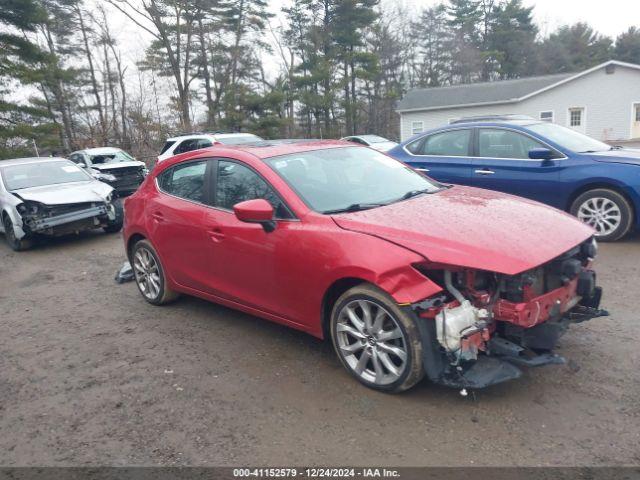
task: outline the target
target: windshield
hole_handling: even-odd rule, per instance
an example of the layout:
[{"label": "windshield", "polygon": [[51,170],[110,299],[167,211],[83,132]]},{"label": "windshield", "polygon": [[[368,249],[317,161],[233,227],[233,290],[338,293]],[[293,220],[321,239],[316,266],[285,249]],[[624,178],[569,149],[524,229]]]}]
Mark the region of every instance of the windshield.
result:
[{"label": "windshield", "polygon": [[260,137],[252,134],[246,134],[248,135],[243,135],[224,137],[217,137],[216,140],[225,145],[240,145],[258,142],[262,142],[264,140]]},{"label": "windshield", "polygon": [[27,188],[58,184],[78,182],[85,182],[93,179],[80,168],[72,163],[67,161],[53,161],[51,162],[39,162],[8,166],[0,168],[6,189],[12,191]]},{"label": "windshield", "polygon": [[135,161],[135,158],[123,151],[118,151],[111,153],[107,154],[91,155],[90,159],[92,164],[94,165],[98,164],[117,163]]},{"label": "windshield", "polygon": [[376,135],[362,135],[358,138],[360,138],[364,140],[369,143],[378,143],[391,142],[387,139]]},{"label": "windshield", "polygon": [[346,147],[304,152],[270,158],[267,161],[281,177],[291,185],[310,208],[321,213],[335,213],[365,209],[387,204],[424,193],[431,193],[441,190],[440,185],[416,172],[405,165],[375,150],[357,147]]},{"label": "windshield", "polygon": [[604,143],[591,138],[583,134],[559,125],[550,123],[540,123],[528,126],[530,130],[556,143],[562,147],[577,153],[585,153],[610,150],[610,146]]}]

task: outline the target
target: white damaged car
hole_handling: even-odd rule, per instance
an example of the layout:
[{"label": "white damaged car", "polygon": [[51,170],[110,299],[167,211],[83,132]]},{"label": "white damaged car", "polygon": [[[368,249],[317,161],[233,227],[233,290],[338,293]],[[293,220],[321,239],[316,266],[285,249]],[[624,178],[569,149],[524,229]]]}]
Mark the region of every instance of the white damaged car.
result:
[{"label": "white damaged car", "polygon": [[121,231],[123,219],[122,203],[114,199],[112,187],[95,179],[87,172],[70,161],[62,158],[28,158],[0,161],[0,232],[4,232],[6,240],[10,247],[17,251],[29,248],[34,238],[40,235],[59,236],[91,229],[102,228],[109,234]]}]

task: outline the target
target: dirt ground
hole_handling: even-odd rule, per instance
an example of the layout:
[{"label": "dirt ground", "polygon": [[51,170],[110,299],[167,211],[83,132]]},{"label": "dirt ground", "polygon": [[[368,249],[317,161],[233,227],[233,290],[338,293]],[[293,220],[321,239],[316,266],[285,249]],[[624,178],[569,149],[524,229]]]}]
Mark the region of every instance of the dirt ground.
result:
[{"label": "dirt ground", "polygon": [[154,307],[144,302],[133,283],[116,285],[112,278],[124,259],[120,235],[89,234],[44,245],[30,251],[16,254],[0,243],[0,465],[298,465],[383,465],[402,466],[443,465],[627,465],[640,463],[640,311],[640,238],[603,246],[596,266],[605,292],[604,305],[613,315],[576,326],[564,337],[559,352],[571,360],[568,365],[531,370],[520,380],[492,387],[463,399],[456,391],[424,382],[411,391],[397,396],[377,393],[360,386],[342,370],[329,345],[298,332],[197,299],[185,297],[168,307]]}]

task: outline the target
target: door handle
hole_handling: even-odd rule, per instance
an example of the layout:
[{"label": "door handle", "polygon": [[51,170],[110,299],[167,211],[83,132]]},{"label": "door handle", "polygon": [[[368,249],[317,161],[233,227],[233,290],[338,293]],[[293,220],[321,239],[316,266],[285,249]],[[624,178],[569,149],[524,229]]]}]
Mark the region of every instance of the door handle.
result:
[{"label": "door handle", "polygon": [[164,221],[164,217],[162,213],[158,212],[154,212],[153,214],[152,212],[152,218],[158,222],[160,222]]},{"label": "door handle", "polygon": [[430,170],[426,168],[415,168],[416,171],[425,172],[430,172]]},{"label": "door handle", "polygon": [[481,175],[491,175],[495,174],[495,172],[491,170],[487,169],[478,169],[474,171],[476,172],[474,173]]},{"label": "door handle", "polygon": [[208,230],[208,233],[213,242],[218,242],[222,241],[225,237],[225,235],[220,227],[213,227]]}]

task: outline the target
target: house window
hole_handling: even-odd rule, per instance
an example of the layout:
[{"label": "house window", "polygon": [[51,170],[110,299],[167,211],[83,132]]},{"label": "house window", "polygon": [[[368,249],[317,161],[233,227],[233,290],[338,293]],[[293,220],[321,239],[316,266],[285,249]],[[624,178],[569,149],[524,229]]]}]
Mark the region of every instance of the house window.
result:
[{"label": "house window", "polygon": [[584,108],[570,108],[569,111],[569,125],[572,127],[579,127],[583,126]]},{"label": "house window", "polygon": [[553,122],[554,118],[554,112],[552,111],[542,111],[544,112],[540,112],[540,120],[548,122]]},{"label": "house window", "polygon": [[415,135],[423,132],[423,121],[413,121],[412,124],[411,131],[412,135]]}]

